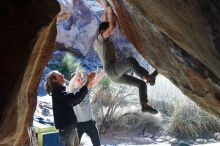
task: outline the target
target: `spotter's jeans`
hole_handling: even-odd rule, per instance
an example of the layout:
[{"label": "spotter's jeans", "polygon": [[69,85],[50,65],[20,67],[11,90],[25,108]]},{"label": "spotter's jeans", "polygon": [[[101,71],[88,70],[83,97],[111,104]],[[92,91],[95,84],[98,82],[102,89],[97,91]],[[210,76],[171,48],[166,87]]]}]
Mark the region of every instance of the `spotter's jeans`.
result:
[{"label": "spotter's jeans", "polygon": [[76,130],[76,125],[72,124],[74,125],[69,125],[64,127],[60,129],[59,128],[59,133],[61,140],[62,146],[78,146],[79,144],[78,138]]}]

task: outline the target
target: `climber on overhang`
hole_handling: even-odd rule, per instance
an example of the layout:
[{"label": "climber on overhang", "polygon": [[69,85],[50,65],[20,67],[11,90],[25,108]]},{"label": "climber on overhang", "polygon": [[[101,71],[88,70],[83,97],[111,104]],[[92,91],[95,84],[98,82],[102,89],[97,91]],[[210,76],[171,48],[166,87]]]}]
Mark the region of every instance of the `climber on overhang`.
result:
[{"label": "climber on overhang", "polygon": [[[151,85],[154,85],[156,77],[158,74],[157,70],[156,70],[151,74],[146,70],[142,67],[139,64],[135,58],[131,57],[118,61],[116,55],[116,51],[113,45],[109,39],[109,38],[115,29],[116,25],[116,19],[114,14],[112,8],[108,2],[104,0],[97,0],[97,2],[101,4],[104,8],[104,13],[103,17],[104,21],[100,23],[99,28],[99,34],[97,38],[94,43],[94,49],[97,53],[100,59],[106,73],[112,81],[123,84],[125,84],[138,87],[139,91],[140,103],[142,107],[142,112],[148,112],[153,114],[157,114],[159,112],[148,104],[147,93],[147,88],[145,80]],[[130,70],[131,70],[133,71],[143,79],[143,80],[139,79],[125,73]]]}]

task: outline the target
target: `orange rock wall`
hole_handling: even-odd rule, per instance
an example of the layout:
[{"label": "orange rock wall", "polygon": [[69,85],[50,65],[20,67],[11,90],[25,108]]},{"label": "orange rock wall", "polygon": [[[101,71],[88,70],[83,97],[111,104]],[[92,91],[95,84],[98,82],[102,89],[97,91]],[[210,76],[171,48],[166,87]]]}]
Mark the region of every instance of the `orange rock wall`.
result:
[{"label": "orange rock wall", "polygon": [[115,0],[109,0],[114,9],[122,33],[125,34],[138,50],[153,66],[159,70],[159,72],[168,78],[185,94],[202,107],[211,113],[220,116],[220,54],[220,48],[218,43],[220,40],[219,36],[220,34],[220,3],[217,1],[191,0],[170,0],[169,2],[165,0],[123,0],[119,1]]}]

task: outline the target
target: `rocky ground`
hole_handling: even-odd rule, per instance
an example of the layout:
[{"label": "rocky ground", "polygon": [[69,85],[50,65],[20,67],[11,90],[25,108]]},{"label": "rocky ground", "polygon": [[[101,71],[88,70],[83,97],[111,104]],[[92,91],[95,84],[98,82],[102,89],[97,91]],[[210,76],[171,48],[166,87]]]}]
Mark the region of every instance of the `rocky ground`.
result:
[{"label": "rocky ground", "polygon": [[[125,136],[127,135],[123,132],[118,132],[116,133],[100,134],[102,145],[105,146],[149,146],[197,146],[195,145],[202,146],[219,146],[220,144],[220,133],[215,133],[211,139],[204,139],[186,140],[182,140],[170,137],[171,136],[162,136],[155,139],[152,139],[148,137],[143,136],[137,137],[133,137]],[[85,134],[84,134],[82,138],[81,146],[87,146],[92,145],[92,144],[89,137]]]},{"label": "rocky ground", "polygon": [[[210,136],[206,139],[201,139],[199,138],[194,140],[190,139],[184,140],[175,138],[167,135],[157,136],[149,132],[148,134],[149,129],[142,134],[141,135],[138,129],[135,129],[137,130],[133,132],[129,131],[117,131],[109,130],[105,133],[104,134],[100,132],[100,136],[102,144],[102,145],[107,146],[124,146],[122,145],[132,146],[136,145],[136,146],[140,145],[145,146],[143,145],[154,146],[168,146],[173,145],[171,146],[181,145],[179,144],[186,146],[190,145],[209,146],[219,146],[220,144],[220,133],[218,132]],[[43,97],[38,97],[38,102],[37,107],[34,118],[35,121],[44,125],[48,125],[53,126],[53,117],[51,97],[50,96],[47,96]],[[82,146],[87,146],[92,145],[89,137],[85,134],[84,134],[82,138]],[[123,126],[126,126],[126,122],[125,125]]]}]

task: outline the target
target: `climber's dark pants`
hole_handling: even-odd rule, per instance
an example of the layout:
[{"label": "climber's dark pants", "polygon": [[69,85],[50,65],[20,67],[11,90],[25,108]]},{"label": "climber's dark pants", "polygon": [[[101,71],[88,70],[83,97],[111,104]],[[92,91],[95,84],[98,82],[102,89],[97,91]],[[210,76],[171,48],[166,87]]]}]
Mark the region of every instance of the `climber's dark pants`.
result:
[{"label": "climber's dark pants", "polygon": [[131,69],[133,71],[139,76],[142,78],[145,75],[149,75],[149,72],[139,65],[139,64],[135,58],[131,57],[130,57],[123,60],[116,62],[108,64],[105,69],[107,74],[111,80],[112,80],[118,83],[125,84],[137,87],[139,88],[139,91],[140,103],[147,102],[148,102],[147,97],[147,87],[145,82],[144,81],[127,74],[124,74]]}]

